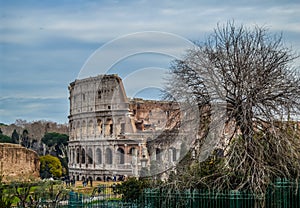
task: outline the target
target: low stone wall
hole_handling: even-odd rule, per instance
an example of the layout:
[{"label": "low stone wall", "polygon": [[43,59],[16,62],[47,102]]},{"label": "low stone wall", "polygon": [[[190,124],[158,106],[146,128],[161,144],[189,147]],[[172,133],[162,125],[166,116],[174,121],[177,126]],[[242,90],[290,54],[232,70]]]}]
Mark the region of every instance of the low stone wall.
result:
[{"label": "low stone wall", "polygon": [[25,181],[37,179],[39,178],[39,171],[40,167],[39,158],[36,152],[32,150],[22,147],[21,145],[4,143],[0,143],[0,172],[3,181]]}]

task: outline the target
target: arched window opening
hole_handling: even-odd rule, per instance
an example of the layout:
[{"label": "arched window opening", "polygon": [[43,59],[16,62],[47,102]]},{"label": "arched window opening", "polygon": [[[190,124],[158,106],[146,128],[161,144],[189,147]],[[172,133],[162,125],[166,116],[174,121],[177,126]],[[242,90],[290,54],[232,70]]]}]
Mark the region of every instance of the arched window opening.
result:
[{"label": "arched window opening", "polygon": [[169,149],[169,161],[173,162],[177,160],[176,155],[176,149],[172,147],[172,148]]},{"label": "arched window opening", "polygon": [[125,134],[125,123],[121,123],[121,129],[120,134]]},{"label": "arched window opening", "polygon": [[100,149],[98,147],[96,151],[97,164],[102,164],[102,153]]},{"label": "arched window opening", "polygon": [[113,135],[113,127],[114,129],[112,119],[107,119],[105,123],[105,136],[108,136]]},{"label": "arched window opening", "polygon": [[78,120],[76,127],[76,138],[80,138],[81,134],[80,136],[80,130],[81,128],[80,123]]},{"label": "arched window opening", "polygon": [[93,122],[91,119],[88,124],[88,136],[93,136],[94,134],[94,127]]},{"label": "arched window opening", "polygon": [[80,162],[80,152],[78,148],[76,151],[76,163],[79,164]]},{"label": "arched window opening", "polygon": [[162,160],[162,156],[161,153],[162,155],[162,150],[161,150],[158,148],[156,148],[156,159],[157,161],[161,161]]},{"label": "arched window opening", "polygon": [[131,155],[132,164],[136,165],[137,163],[137,158],[138,152],[136,148],[132,147],[129,151],[129,155]]},{"label": "arched window opening", "polygon": [[87,155],[88,159],[88,164],[93,164],[93,153],[91,148],[89,148],[88,151]]},{"label": "arched window opening", "polygon": [[118,151],[118,163],[120,164],[124,164],[125,160],[124,162],[125,157],[124,159],[124,153],[125,153],[123,149],[122,148],[118,148],[117,153]]},{"label": "arched window opening", "polygon": [[105,154],[105,158],[106,164],[112,164],[113,158],[112,154],[112,150],[108,148],[107,147]]},{"label": "arched window opening", "polygon": [[129,150],[129,154],[133,156],[137,156],[137,149],[133,147]]},{"label": "arched window opening", "polygon": [[98,134],[102,134],[102,121],[103,120],[99,119],[97,121],[97,132]]},{"label": "arched window opening", "polygon": [[[180,146],[180,150],[179,155],[180,159],[182,159],[188,150],[187,149],[187,145],[183,142]],[[192,157],[194,158],[193,154]]]},{"label": "arched window opening", "polygon": [[86,130],[87,128],[86,123],[84,120],[82,123],[82,136],[86,136],[86,132],[87,134]]},{"label": "arched window opening", "polygon": [[82,152],[81,157],[81,163],[84,164],[85,164],[85,149],[82,149],[82,150],[81,154]]},{"label": "arched window opening", "polygon": [[175,148],[173,148],[172,152],[173,150],[173,156],[172,154],[173,158],[173,161],[176,161],[177,159],[177,152]]},{"label": "arched window opening", "polygon": [[75,150],[73,148],[72,153],[72,154],[71,158],[72,156],[71,160],[73,164],[75,161]]}]

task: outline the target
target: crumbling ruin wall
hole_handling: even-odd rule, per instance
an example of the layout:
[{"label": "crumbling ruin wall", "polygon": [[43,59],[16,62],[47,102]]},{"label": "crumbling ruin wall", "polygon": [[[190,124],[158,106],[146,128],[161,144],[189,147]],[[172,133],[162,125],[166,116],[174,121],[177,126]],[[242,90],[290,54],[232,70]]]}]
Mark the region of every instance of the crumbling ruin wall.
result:
[{"label": "crumbling ruin wall", "polygon": [[39,178],[39,173],[40,165],[38,156],[36,152],[32,150],[28,149],[16,144],[0,143],[0,171],[3,181],[26,181]]},{"label": "crumbling ruin wall", "polygon": [[153,131],[162,130],[162,131],[170,129],[172,126],[169,125],[168,122],[170,119],[174,119],[175,118],[171,115],[175,113],[175,112],[178,113],[179,109],[179,107],[177,103],[173,102],[162,101],[150,100],[145,100],[136,98],[131,100],[130,99],[130,104],[129,106],[134,118],[136,128],[140,131],[146,131],[148,130]]}]

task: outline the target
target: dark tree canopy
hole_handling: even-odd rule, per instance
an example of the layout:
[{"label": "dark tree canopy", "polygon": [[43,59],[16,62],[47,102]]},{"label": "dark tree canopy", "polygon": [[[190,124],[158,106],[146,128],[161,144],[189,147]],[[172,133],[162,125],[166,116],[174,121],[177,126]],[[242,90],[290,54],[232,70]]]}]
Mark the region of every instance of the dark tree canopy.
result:
[{"label": "dark tree canopy", "polygon": [[18,144],[19,142],[19,135],[16,130],[15,128],[14,130],[11,137],[13,142],[14,143]]},{"label": "dark tree canopy", "polygon": [[42,139],[42,142],[48,146],[49,147],[51,147],[55,145],[60,145],[62,144],[66,146],[68,141],[68,135],[64,134],[59,134],[61,133],[52,132],[54,133],[46,133]]},{"label": "dark tree canopy", "polygon": [[[298,179],[300,174],[300,157],[300,150],[299,130],[295,129],[296,122],[291,120],[291,115],[295,120],[295,115],[299,120],[300,104],[300,81],[299,70],[294,65],[294,60],[298,58],[290,49],[284,46],[281,36],[271,35],[267,29],[259,27],[247,28],[243,25],[237,26],[233,23],[229,23],[223,26],[218,26],[205,43],[196,43],[194,48],[187,52],[184,60],[175,60],[171,68],[172,76],[166,88],[167,92],[174,97],[180,97],[180,101],[192,103],[202,109],[209,111],[211,125],[208,128],[208,132],[214,131],[219,121],[222,130],[216,134],[202,134],[198,154],[203,156],[201,150],[208,150],[211,152],[221,146],[224,150],[224,163],[218,167],[219,172],[206,176],[205,180],[199,179],[203,184],[216,187],[229,186],[234,189],[249,188],[256,192],[264,192],[266,185],[276,177],[281,177]],[[198,120],[200,126],[202,121]]]},{"label": "dark tree canopy", "polygon": [[11,138],[11,137],[1,134],[0,135],[0,143],[13,143],[12,139]]},{"label": "dark tree canopy", "polygon": [[64,175],[68,174],[68,165],[67,148],[69,136],[65,134],[61,134],[56,132],[51,132],[53,133],[46,133],[42,139],[42,142],[48,146],[46,153],[56,157],[59,159],[61,164],[63,168],[62,170],[62,174]]},{"label": "dark tree canopy", "polygon": [[122,195],[122,199],[126,201],[133,201],[139,199],[139,198],[142,194],[143,190],[144,189],[150,186],[149,183],[149,181],[140,179],[140,180],[134,177],[130,177],[124,182],[120,184],[117,184],[115,188],[116,193]]},{"label": "dark tree canopy", "polygon": [[27,148],[31,147],[30,146],[30,139],[28,135],[29,133],[27,129],[24,129],[22,134],[21,137],[21,145]]}]

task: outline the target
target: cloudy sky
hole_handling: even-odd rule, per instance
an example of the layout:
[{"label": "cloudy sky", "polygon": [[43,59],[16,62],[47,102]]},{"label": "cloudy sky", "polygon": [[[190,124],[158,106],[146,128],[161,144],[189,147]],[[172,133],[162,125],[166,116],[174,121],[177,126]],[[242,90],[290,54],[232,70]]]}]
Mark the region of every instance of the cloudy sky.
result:
[{"label": "cloudy sky", "polygon": [[283,33],[285,43],[300,53],[300,2],[296,0],[267,0],[242,0],[218,1],[214,0],[204,1],[148,1],[144,0],[138,1],[55,0],[51,1],[24,0],[16,1],[0,0],[0,122],[7,123],[12,123],[17,119],[24,119],[28,121],[41,120],[50,120],[60,123],[66,123],[68,114],[68,84],[76,79],[103,73],[118,73],[123,78],[128,96],[141,96],[145,98],[151,98],[152,89],[158,89],[162,86],[158,81],[169,65],[170,60],[177,56],[176,51],[180,51],[192,41],[203,41],[218,23],[225,23],[229,20],[233,20],[237,23],[242,23],[250,27],[256,25],[268,27],[272,33]]}]

